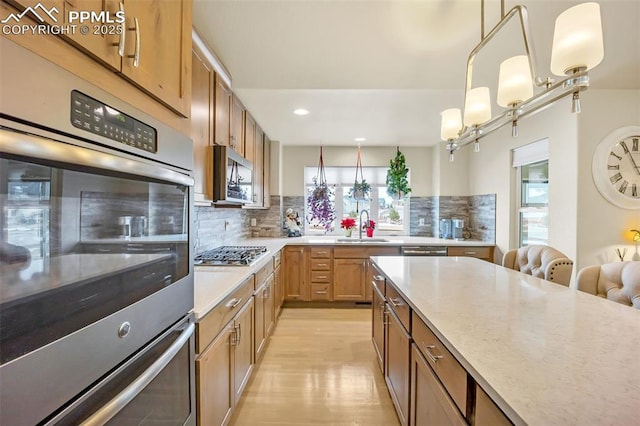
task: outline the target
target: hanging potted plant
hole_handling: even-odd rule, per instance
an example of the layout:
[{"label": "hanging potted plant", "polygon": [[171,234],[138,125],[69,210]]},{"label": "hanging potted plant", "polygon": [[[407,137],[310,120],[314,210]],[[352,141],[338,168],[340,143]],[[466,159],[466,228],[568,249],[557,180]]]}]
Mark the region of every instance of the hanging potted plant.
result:
[{"label": "hanging potted plant", "polygon": [[317,174],[313,179],[314,185],[307,199],[307,203],[309,208],[309,214],[306,221],[310,223],[315,220],[318,224],[324,228],[325,233],[331,230],[335,217],[335,210],[331,198],[333,195],[333,190],[327,184],[323,161],[322,146],[320,152],[320,156]]},{"label": "hanging potted plant", "polygon": [[358,146],[357,156],[356,171],[355,179],[354,184],[349,191],[348,196],[358,201],[361,201],[370,198],[371,185],[367,183],[363,176],[361,158],[360,146]]},{"label": "hanging potted plant", "polygon": [[390,160],[390,165],[387,173],[386,182],[388,195],[400,199],[408,195],[411,191],[408,181],[408,172],[409,170],[406,165],[405,156],[399,151],[399,147],[397,147],[397,152],[394,159]]}]

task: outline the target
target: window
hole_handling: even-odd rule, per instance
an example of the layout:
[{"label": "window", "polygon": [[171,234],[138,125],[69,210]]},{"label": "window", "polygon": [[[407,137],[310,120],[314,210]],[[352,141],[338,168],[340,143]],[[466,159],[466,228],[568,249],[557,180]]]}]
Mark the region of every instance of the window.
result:
[{"label": "window", "polygon": [[[365,179],[371,186],[370,199],[358,202],[348,196],[351,187],[355,176],[354,167],[324,167],[328,182],[335,192],[332,200],[336,209],[336,218],[331,232],[337,234],[341,233],[340,222],[343,218],[352,217],[359,223],[359,217],[362,211],[366,210],[370,216],[376,223],[376,234],[380,233],[390,235],[405,235],[409,233],[408,223],[409,213],[408,203],[404,199],[398,200],[387,195],[386,180],[387,167],[363,167],[363,174]],[[317,171],[317,167],[305,167],[305,194],[309,194],[313,187],[313,178]],[[314,223],[307,223],[306,227],[307,233],[324,233],[324,228]],[[305,197],[305,218],[309,216]],[[336,199],[341,201],[336,203]],[[366,220],[366,215],[362,218]]]},{"label": "window", "polygon": [[535,244],[548,244],[548,160],[521,166],[520,171],[520,198],[519,221],[519,246]]},{"label": "window", "polygon": [[518,247],[535,244],[548,245],[548,204],[549,198],[548,143],[546,139],[514,150],[514,165],[518,182],[517,189]]}]

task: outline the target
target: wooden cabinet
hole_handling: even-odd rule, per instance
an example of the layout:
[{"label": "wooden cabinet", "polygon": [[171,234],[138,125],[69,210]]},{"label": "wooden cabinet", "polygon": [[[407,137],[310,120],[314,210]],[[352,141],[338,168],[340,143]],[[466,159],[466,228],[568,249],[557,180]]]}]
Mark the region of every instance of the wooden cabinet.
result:
[{"label": "wooden cabinet", "polygon": [[273,269],[273,262],[270,262],[255,274],[257,290],[255,291],[254,298],[254,359],[256,363],[262,355],[268,339],[272,331],[274,323],[274,312],[273,289],[274,278]]},{"label": "wooden cabinet", "polygon": [[248,160],[252,162],[254,167],[254,181],[256,177],[255,174],[257,164],[255,163],[256,146],[256,122],[248,111],[245,111],[244,116],[244,129],[243,133],[244,157]]},{"label": "wooden cabinet", "polygon": [[281,256],[282,252],[280,251],[273,256],[274,267],[274,322],[278,318],[284,301],[284,297],[285,293],[284,288],[284,282],[281,265]]},{"label": "wooden cabinet", "polygon": [[235,332],[234,323],[230,321],[218,336],[196,360],[197,394],[197,423],[203,425],[219,425],[226,424],[229,420],[234,406],[233,381],[232,367],[234,353],[232,343],[232,337]]},{"label": "wooden cabinet", "polygon": [[456,256],[475,257],[486,261],[493,262],[493,252],[494,248],[491,246],[486,246],[482,247],[478,246],[449,246],[447,249],[447,256]]},{"label": "wooden cabinet", "polygon": [[466,425],[467,423],[460,413],[451,399],[438,380],[420,351],[414,343],[411,350],[411,373],[410,418],[409,420],[411,425],[419,426],[428,425]]},{"label": "wooden cabinet", "polygon": [[197,412],[198,424],[215,425],[226,424],[252,371],[253,365],[253,305],[254,278],[252,275],[196,324],[196,345],[197,403]]},{"label": "wooden cabinet", "polygon": [[336,272],[333,283],[333,300],[358,301],[363,301],[366,299],[365,290],[365,270],[367,259],[334,259],[333,263],[333,267]]},{"label": "wooden cabinet", "polygon": [[310,257],[309,262],[310,268],[310,299],[313,301],[328,301],[332,300],[332,255],[333,249],[329,246],[316,246],[310,248]]},{"label": "wooden cabinet", "polygon": [[270,207],[270,195],[271,197],[270,188],[271,164],[271,141],[265,133],[263,137],[263,207],[268,208]]},{"label": "wooden cabinet", "polygon": [[475,422],[475,425],[480,426],[508,426],[513,424],[510,421],[484,391],[481,387],[476,384]]},{"label": "wooden cabinet", "polygon": [[384,296],[377,287],[371,285],[373,294],[372,299],[372,341],[378,362],[383,373],[384,373],[384,357],[385,335],[385,323],[386,319],[385,317],[386,313]]},{"label": "wooden cabinet", "polygon": [[249,300],[238,314],[234,321],[234,326],[235,330],[232,342],[235,347],[234,352],[233,374],[234,378],[234,403],[237,404],[248,381],[253,368],[253,333],[254,307],[253,298]]},{"label": "wooden cabinet", "polygon": [[298,301],[306,301],[310,300],[310,291],[309,284],[307,280],[307,251],[305,247],[301,246],[288,246],[283,249],[283,257],[285,300]]},{"label": "wooden cabinet", "polygon": [[192,0],[124,0],[120,2],[109,0],[64,0],[64,15],[66,21],[70,11],[109,12],[112,16],[122,5],[125,17],[122,31],[117,24],[93,22],[89,24],[90,34],[82,34],[78,31],[74,34],[66,34],[62,37],[108,67],[118,72],[134,84],[179,114],[188,117],[190,112],[191,78],[191,60]]},{"label": "wooden cabinet", "polygon": [[386,306],[386,317],[385,332],[386,340],[384,345],[385,349],[385,380],[398,415],[401,424],[405,425],[409,424],[410,371],[410,356],[411,338],[399,319],[388,304]]},{"label": "wooden cabinet", "polygon": [[241,155],[244,156],[244,120],[245,108],[235,94],[232,94],[231,99],[230,133],[230,146]]},{"label": "wooden cabinet", "polygon": [[252,158],[254,168],[253,179],[253,185],[254,205],[261,208],[265,207],[264,200],[264,171],[266,166],[264,163],[263,142],[264,134],[260,126],[256,124],[255,127],[254,152],[253,159]]},{"label": "wooden cabinet", "polygon": [[214,97],[215,75],[213,68],[204,57],[203,53],[194,46],[192,58],[192,84],[193,88],[191,112],[191,136],[193,140],[194,178],[194,198],[196,202],[213,202],[213,168],[211,150],[213,144],[214,114]]},{"label": "wooden cabinet", "polygon": [[411,334],[417,348],[422,354],[433,371],[434,372],[461,413],[466,414],[467,398],[467,372],[436,336],[426,324],[413,311],[412,326]]},{"label": "wooden cabinet", "polygon": [[231,90],[220,76],[219,74],[216,74],[215,81],[215,97],[214,118],[215,122],[214,131],[214,143],[218,145],[228,146],[231,142],[231,135],[230,131],[231,119],[231,112],[232,94]]}]

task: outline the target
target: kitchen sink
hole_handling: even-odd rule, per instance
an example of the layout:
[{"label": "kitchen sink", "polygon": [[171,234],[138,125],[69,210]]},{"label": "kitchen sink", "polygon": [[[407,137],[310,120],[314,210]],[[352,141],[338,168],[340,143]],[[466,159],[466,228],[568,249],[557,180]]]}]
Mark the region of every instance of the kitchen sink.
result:
[{"label": "kitchen sink", "polygon": [[344,243],[361,244],[372,243],[389,242],[390,240],[382,238],[365,238],[361,239],[355,238],[339,238],[335,241],[338,243]]}]

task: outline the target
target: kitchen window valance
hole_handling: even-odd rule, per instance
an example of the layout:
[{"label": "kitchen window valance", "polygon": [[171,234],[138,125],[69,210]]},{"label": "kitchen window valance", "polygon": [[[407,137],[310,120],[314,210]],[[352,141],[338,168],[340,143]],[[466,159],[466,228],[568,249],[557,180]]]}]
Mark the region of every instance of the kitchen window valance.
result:
[{"label": "kitchen window valance", "polygon": [[548,139],[547,138],[513,149],[512,167],[517,167],[542,161],[549,159]]},{"label": "kitchen window valance", "polygon": [[[353,185],[354,175],[354,167],[342,166],[326,167],[325,165],[325,171],[328,185]],[[372,186],[386,186],[386,178],[388,167],[371,166],[369,167],[362,167],[363,178]],[[315,177],[317,170],[316,166],[305,167],[304,176],[305,185],[313,185],[313,177]]]}]

